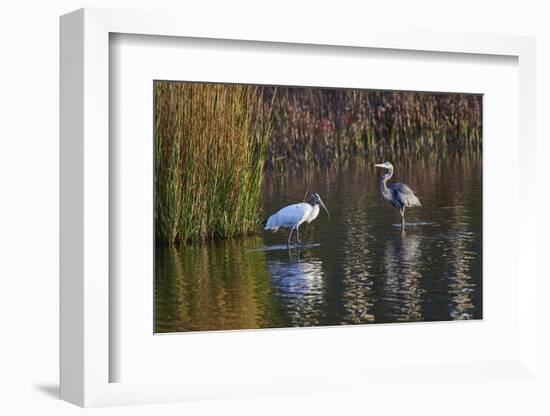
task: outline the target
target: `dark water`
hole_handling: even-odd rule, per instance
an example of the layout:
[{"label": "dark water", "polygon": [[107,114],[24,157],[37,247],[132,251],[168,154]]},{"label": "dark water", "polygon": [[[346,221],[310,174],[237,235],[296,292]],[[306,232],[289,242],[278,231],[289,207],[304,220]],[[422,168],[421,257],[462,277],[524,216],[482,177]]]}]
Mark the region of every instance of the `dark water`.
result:
[{"label": "dark water", "polygon": [[177,248],[157,247],[155,287],[155,332],[214,330],[377,323],[477,319],[482,318],[482,204],[481,159],[476,156],[415,161],[404,164],[395,163],[394,180],[407,183],[417,191],[423,206],[406,211],[407,228],[404,234],[399,227],[400,219],[399,211],[382,199],[379,192],[378,175],[371,163],[354,164],[339,168],[270,176],[264,185],[264,206],[266,214],[272,213],[285,205],[301,201],[306,190],[318,192],[330,211],[330,219],[323,212],[313,223],[300,227],[304,248],[286,250],[287,230],[205,245]]}]

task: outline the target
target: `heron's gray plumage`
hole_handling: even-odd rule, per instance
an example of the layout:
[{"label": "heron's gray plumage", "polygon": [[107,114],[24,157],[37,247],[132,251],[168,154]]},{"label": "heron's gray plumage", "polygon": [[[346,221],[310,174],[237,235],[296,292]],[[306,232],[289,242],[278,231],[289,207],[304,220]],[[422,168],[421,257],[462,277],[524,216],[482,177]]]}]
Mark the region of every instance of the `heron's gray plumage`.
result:
[{"label": "heron's gray plumage", "polygon": [[395,207],[399,209],[402,217],[402,227],[405,228],[405,208],[410,207],[420,207],[421,205],[419,198],[412,189],[405,184],[399,183],[395,183],[388,185],[387,182],[393,175],[393,166],[389,161],[382,164],[376,164],[375,166],[384,168],[388,170],[386,174],[382,175],[380,182],[380,188],[383,198],[390,202]]},{"label": "heron's gray plumage", "polygon": [[420,207],[421,204],[417,196],[407,185],[400,183],[395,183],[388,186],[391,192],[392,196],[392,203],[395,207],[400,209],[404,207]]}]

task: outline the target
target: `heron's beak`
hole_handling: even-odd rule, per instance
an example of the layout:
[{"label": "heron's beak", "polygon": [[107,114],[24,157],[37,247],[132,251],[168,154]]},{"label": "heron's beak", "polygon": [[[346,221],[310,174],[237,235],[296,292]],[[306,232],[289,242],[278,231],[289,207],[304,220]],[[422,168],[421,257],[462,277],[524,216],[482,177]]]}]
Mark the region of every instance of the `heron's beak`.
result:
[{"label": "heron's beak", "polygon": [[385,168],[385,165],[383,164],[375,164],[375,167],[380,167]]},{"label": "heron's beak", "polygon": [[319,202],[320,204],[326,212],[328,217],[330,217],[329,211],[328,210],[323,202],[319,196]]}]

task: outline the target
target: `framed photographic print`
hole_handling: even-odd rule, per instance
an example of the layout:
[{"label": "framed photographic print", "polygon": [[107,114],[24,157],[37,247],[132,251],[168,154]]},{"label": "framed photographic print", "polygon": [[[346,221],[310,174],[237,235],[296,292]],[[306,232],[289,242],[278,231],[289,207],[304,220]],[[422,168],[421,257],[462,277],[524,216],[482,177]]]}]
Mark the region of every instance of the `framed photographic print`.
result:
[{"label": "framed photographic print", "polygon": [[[155,168],[155,333],[241,329],[278,328],[361,324],[482,319],[482,94],[470,94],[206,83],[156,80],[153,85],[155,102],[154,130]],[[406,184],[392,180],[402,177]]]},{"label": "framed photographic print", "polygon": [[[81,406],[146,403],[225,397],[380,388],[399,379],[403,386],[416,382],[532,380],[536,342],[533,218],[524,213],[532,194],[527,176],[534,137],[534,39],[473,34],[388,33],[373,31],[325,36],[322,32],[280,31],[268,25],[261,29],[243,26],[243,36],[221,24],[212,29],[172,14],[86,9],[61,17],[61,251],[61,396]],[[512,217],[515,221],[503,234],[501,224]]]}]

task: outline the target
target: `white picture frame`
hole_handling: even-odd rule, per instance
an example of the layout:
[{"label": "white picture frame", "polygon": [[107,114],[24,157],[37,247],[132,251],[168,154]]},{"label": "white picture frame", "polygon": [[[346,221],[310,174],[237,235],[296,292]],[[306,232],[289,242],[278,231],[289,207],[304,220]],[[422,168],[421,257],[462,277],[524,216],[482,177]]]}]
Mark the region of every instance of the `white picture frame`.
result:
[{"label": "white picture frame", "polygon": [[[527,208],[534,203],[533,183],[528,180],[529,161],[534,159],[536,138],[535,125],[535,39],[528,37],[463,33],[387,32],[365,29],[328,35],[322,30],[305,32],[288,27],[282,32],[274,25],[242,26],[237,34],[231,22],[220,21],[206,28],[200,21],[176,14],[96,9],[83,9],[61,17],[61,312],[60,360],[61,364],[61,398],[83,407],[190,400],[195,398],[252,396],[256,394],[272,394],[331,391],[354,386],[365,386],[381,379],[391,382],[386,368],[365,372],[336,369],[322,379],[317,373],[272,375],[263,380],[235,383],[223,373],[216,381],[206,377],[179,381],[133,382],[110,382],[109,364],[116,359],[109,347],[110,298],[109,207],[110,166],[109,145],[109,35],[115,33],[256,42],[276,42],[282,45],[294,44],[418,51],[459,54],[503,55],[517,58],[519,69],[519,149],[520,189],[517,246],[517,272],[522,275],[517,294],[519,331],[517,353],[505,360],[460,364],[444,363],[404,370],[413,378],[428,379],[435,373],[447,372],[466,380],[473,374],[489,370],[507,379],[536,380],[536,281],[536,217],[528,213]],[[393,369],[388,373],[402,379],[403,372]],[[342,385],[343,374],[349,381]],[[471,382],[480,382],[474,376]]]}]

